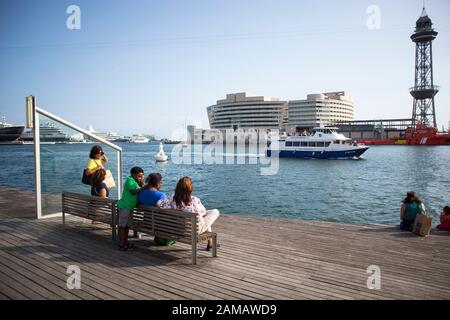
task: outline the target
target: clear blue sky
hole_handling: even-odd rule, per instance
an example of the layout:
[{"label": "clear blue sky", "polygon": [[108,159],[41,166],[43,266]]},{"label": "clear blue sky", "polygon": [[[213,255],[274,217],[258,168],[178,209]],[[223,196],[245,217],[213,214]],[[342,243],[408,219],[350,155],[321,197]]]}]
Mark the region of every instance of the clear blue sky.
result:
[{"label": "clear blue sky", "polygon": [[[363,1],[238,0],[105,1],[95,0],[47,1],[1,0],[0,5],[0,116],[4,115],[13,123],[24,123],[25,96],[32,94],[38,98],[38,105],[83,127],[92,124],[97,131],[113,130],[123,134],[146,132],[169,137],[174,129],[180,129],[185,121],[208,128],[206,108],[227,93],[244,91],[287,99],[302,99],[309,93],[342,90],[350,91],[355,101],[355,119],[411,117],[412,99],[408,92],[414,78],[414,45],[409,39],[422,7],[422,0],[385,1],[377,0]],[[439,35],[433,44],[435,84],[442,87],[436,98],[438,125],[447,127],[450,116],[450,0],[427,0],[427,10]],[[67,30],[66,25],[66,7],[76,3],[81,9],[81,30]],[[374,4],[381,8],[381,30],[369,30],[366,26],[368,6]]]}]

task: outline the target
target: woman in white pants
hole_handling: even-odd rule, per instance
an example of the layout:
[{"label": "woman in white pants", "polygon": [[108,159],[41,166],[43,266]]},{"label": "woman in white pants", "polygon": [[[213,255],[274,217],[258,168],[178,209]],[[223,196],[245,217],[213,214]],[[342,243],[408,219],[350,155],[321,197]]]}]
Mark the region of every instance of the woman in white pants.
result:
[{"label": "woman in white pants", "polygon": [[[199,234],[206,232],[211,232],[211,227],[220,214],[218,209],[206,210],[199,198],[192,196],[193,187],[192,180],[190,177],[185,176],[179,180],[176,186],[174,194],[169,196],[160,203],[160,207],[180,210],[197,213],[199,218]],[[210,251],[212,246],[211,239],[209,239],[206,250]]]}]

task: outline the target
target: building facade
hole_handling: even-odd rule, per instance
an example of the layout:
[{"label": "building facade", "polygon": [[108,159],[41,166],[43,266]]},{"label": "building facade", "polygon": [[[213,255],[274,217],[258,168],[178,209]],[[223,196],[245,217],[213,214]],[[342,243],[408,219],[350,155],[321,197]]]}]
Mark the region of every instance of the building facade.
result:
[{"label": "building facade", "polygon": [[229,129],[237,130],[250,128],[268,130],[280,129],[285,126],[287,118],[287,102],[274,98],[263,96],[256,96],[244,92],[240,93],[227,94],[226,99],[218,100],[216,104],[211,106],[207,107],[208,116],[211,129],[218,129],[222,130]]},{"label": "building facade", "polygon": [[309,94],[305,100],[297,100],[289,101],[288,106],[288,122],[286,128],[287,132],[297,131],[314,127],[321,124],[326,125],[331,125],[338,121],[349,121],[354,119],[353,106],[353,102],[350,94],[345,91],[339,91],[337,92],[331,92],[316,94]]}]

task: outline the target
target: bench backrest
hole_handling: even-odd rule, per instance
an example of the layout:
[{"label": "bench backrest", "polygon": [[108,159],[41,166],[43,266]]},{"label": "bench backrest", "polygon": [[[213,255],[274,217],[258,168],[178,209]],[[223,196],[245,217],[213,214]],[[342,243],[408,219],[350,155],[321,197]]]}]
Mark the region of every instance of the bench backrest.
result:
[{"label": "bench backrest", "polygon": [[[163,209],[156,207],[140,206],[134,209],[133,214],[133,220],[137,225],[139,230],[163,237],[165,236],[179,241],[190,242],[197,237],[199,227],[198,216],[194,213],[171,209]],[[64,213],[104,222],[112,225],[116,221],[115,217],[117,213],[117,200],[64,191],[62,194],[62,205]]]},{"label": "bench backrest", "polygon": [[100,197],[71,192],[64,191],[62,194],[62,208],[64,213],[91,219],[96,219],[94,220],[110,223],[112,223],[113,216],[117,211],[117,201],[113,199],[104,198]]},{"label": "bench backrest", "polygon": [[172,239],[192,241],[193,235],[196,235],[198,231],[198,218],[196,213],[186,212],[179,210],[157,208],[157,207],[140,206],[134,209],[134,220],[145,233],[144,229],[153,234],[164,237],[164,235],[170,236]]}]

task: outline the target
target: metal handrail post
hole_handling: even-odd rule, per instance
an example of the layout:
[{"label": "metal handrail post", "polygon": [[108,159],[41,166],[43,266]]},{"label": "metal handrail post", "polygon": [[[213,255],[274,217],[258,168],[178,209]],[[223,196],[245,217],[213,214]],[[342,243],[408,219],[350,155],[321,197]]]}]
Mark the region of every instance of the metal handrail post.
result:
[{"label": "metal handrail post", "polygon": [[41,185],[40,150],[40,128],[39,115],[37,109],[34,104],[32,112],[33,114],[33,134],[34,138],[35,172],[35,198],[37,220],[42,217],[42,200]]},{"label": "metal handrail post", "polygon": [[117,185],[118,191],[118,199],[121,199],[122,193],[122,180],[123,182],[122,174],[123,176],[122,167],[122,151],[117,151],[117,155],[118,169],[117,167],[118,173],[117,171],[118,179]]},{"label": "metal handrail post", "polygon": [[42,191],[41,187],[40,146],[40,129],[39,116],[40,114],[87,136],[99,142],[108,146],[117,151],[117,176],[118,198],[121,199],[122,189],[122,152],[123,152],[122,148],[94,134],[71,123],[36,106],[34,97],[30,95],[27,99],[27,126],[31,125],[29,118],[31,112],[32,116],[32,120],[34,140],[35,169],[36,211],[38,219],[42,218]]}]

